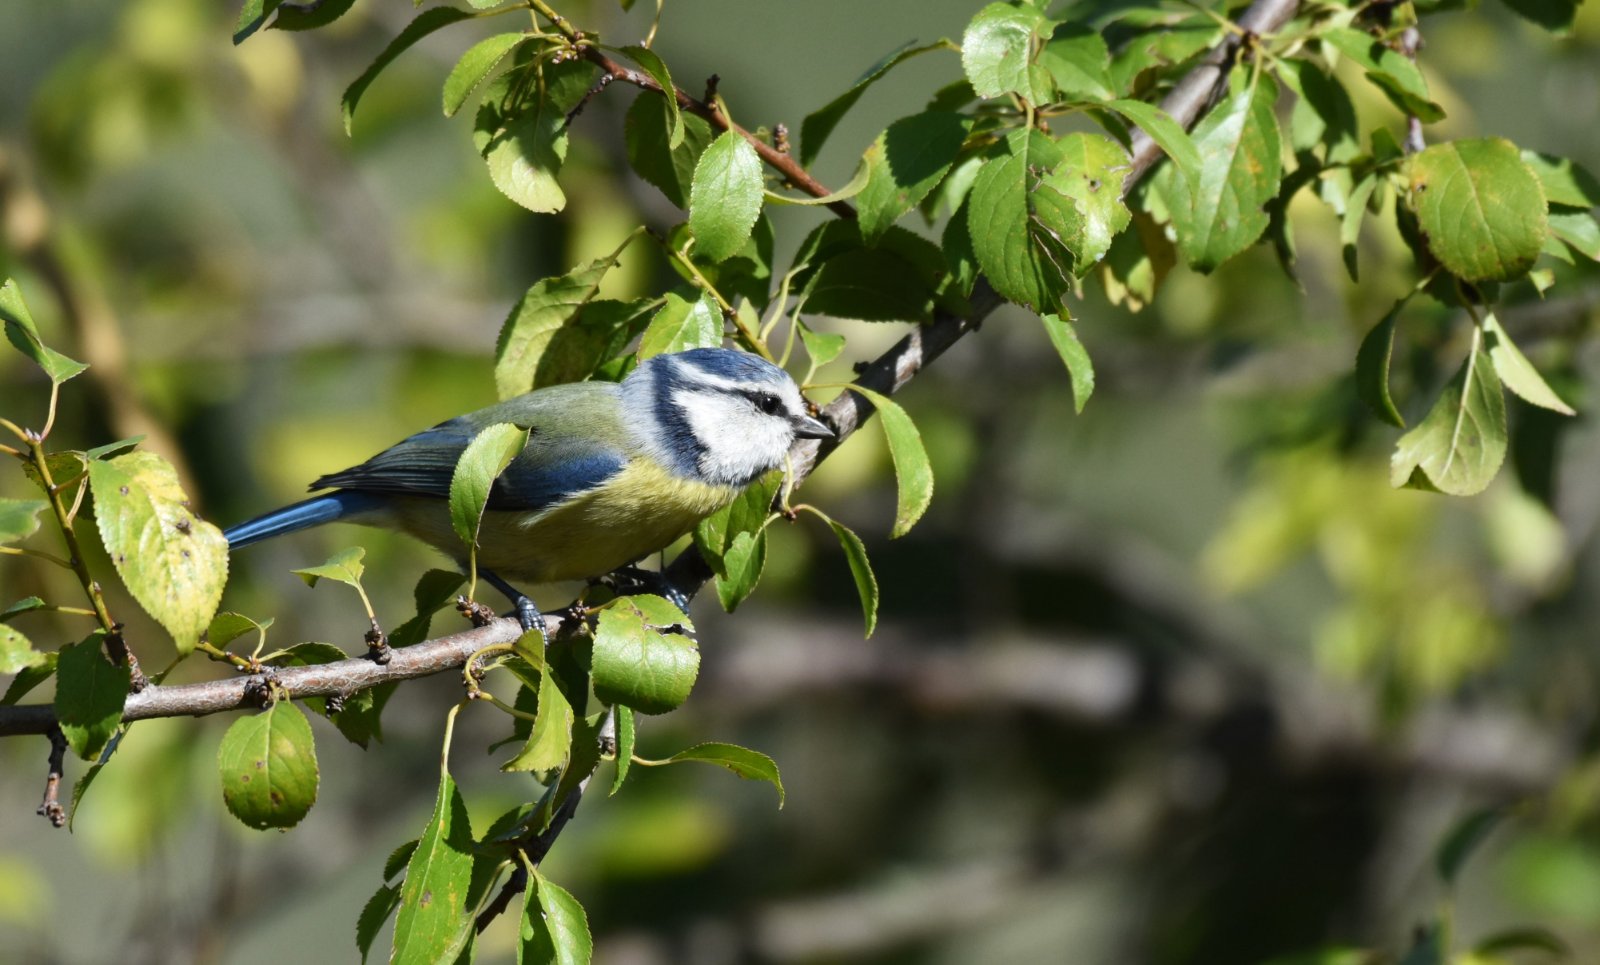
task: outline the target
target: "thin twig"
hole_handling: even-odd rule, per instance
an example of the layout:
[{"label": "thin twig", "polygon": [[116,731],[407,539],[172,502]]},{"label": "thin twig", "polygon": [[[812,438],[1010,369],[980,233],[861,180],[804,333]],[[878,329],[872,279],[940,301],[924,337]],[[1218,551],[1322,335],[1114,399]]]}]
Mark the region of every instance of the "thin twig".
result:
[{"label": "thin twig", "polygon": [[54,726],[47,733],[51,748],[48,760],[48,773],[42,800],[35,813],[47,818],[54,827],[59,828],[66,824],[67,814],[58,799],[59,790],[64,772],[64,757],[67,746],[67,742],[59,726]]}]

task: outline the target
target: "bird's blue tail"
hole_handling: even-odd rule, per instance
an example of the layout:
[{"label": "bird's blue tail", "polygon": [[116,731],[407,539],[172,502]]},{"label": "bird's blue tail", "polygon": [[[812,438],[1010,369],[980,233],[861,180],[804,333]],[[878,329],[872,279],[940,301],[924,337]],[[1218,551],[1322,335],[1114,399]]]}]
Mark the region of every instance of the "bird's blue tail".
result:
[{"label": "bird's blue tail", "polygon": [[377,508],[381,503],[380,497],[369,493],[341,490],[308,499],[279,509],[230,528],[224,534],[231,550],[273,537],[334,521]]}]

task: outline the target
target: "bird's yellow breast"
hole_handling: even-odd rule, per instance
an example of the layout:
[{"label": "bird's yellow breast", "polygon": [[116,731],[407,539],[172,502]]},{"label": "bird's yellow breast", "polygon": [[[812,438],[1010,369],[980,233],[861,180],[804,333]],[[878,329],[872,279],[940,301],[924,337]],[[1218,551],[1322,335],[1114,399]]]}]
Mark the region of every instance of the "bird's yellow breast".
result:
[{"label": "bird's yellow breast", "polygon": [[[700,520],[729,504],[740,491],[734,487],[710,485],[678,477],[658,464],[636,458],[600,486],[537,513],[495,510],[486,511],[479,530],[478,565],[514,583],[538,584],[598,577],[655,552],[690,530]],[[402,529],[462,561],[467,554],[450,524],[446,500],[417,498],[397,500],[393,507],[394,519]]]}]

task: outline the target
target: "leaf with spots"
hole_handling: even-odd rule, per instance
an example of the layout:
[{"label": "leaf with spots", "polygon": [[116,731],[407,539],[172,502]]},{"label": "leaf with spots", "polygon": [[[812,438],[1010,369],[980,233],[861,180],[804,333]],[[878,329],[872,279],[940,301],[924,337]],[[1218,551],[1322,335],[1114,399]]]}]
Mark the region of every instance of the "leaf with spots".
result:
[{"label": "leaf with spots", "polygon": [[223,737],[217,757],[225,804],[230,812],[246,826],[257,829],[294,827],[310,810],[317,796],[319,773],[311,727],[304,713],[290,701],[280,700],[261,713],[235,720]]},{"label": "leaf with spots", "polygon": [[97,758],[120,724],[131,677],[128,666],[113,664],[103,652],[104,632],[96,631],[83,641],[62,648],[57,661],[57,678],[54,708],[62,730],[72,750],[81,758],[91,760]]},{"label": "leaf with spots", "polygon": [[90,463],[89,474],[99,532],[114,566],[136,601],[171,634],[181,655],[190,653],[217,610],[228,574],[228,547],[220,529],[194,515],[173,467],[153,452],[134,452]]},{"label": "leaf with spots", "polygon": [[1503,138],[1457,140],[1429,147],[1412,159],[1410,170],[1410,202],[1429,250],[1449,272],[1467,281],[1508,281],[1522,276],[1535,264],[1548,232],[1545,194],[1538,175],[1522,158],[1516,146]]},{"label": "leaf with spots", "polygon": [[35,650],[27,637],[11,626],[0,624],[0,674],[15,674],[27,669],[40,666],[46,662],[46,654]]},{"label": "leaf with spots", "polygon": [[1031,6],[997,2],[982,7],[969,23],[963,35],[961,48],[963,69],[975,93],[981,98],[992,98],[1014,92],[1033,104],[1048,103],[1054,91],[1050,71],[1036,63],[1037,48],[1055,25],[1039,10]]},{"label": "leaf with spots", "polygon": [[600,613],[592,645],[591,672],[595,695],[606,704],[621,704],[646,714],[664,714],[681,705],[691,691],[698,673],[700,658],[688,619],[664,601],[665,610],[643,601],[660,598],[624,596]]},{"label": "leaf with spots", "polygon": [[454,960],[472,934],[473,910],[468,901],[471,888],[475,846],[466,805],[448,770],[443,768],[434,810],[407,864],[395,927],[391,963],[398,965],[421,965]]},{"label": "leaf with spots", "polygon": [[1038,183],[1038,190],[1057,193],[1077,210],[1076,231],[1061,238],[1074,257],[1076,274],[1082,275],[1092,269],[1108,252],[1115,236],[1130,225],[1131,214],[1121,199],[1121,184],[1129,168],[1129,158],[1123,148],[1108,138],[1097,134],[1073,133],[1062,137],[1057,144],[1062,160]]},{"label": "leaf with spots", "polygon": [[968,233],[976,259],[996,291],[1009,300],[1041,312],[1055,311],[1072,284],[1076,262],[1064,239],[1078,236],[1083,226],[1076,206],[1058,191],[1037,190],[1042,173],[1054,169],[1063,159],[1056,142],[1038,131],[1019,131],[1011,133],[977,174],[966,204]]}]

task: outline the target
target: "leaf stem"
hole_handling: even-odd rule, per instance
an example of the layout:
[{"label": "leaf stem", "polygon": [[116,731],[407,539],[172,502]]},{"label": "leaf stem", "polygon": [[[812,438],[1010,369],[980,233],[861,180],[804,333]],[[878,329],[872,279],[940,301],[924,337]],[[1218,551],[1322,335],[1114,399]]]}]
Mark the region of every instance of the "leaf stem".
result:
[{"label": "leaf stem", "polygon": [[24,547],[0,546],[0,555],[26,556],[41,559],[70,570],[74,569],[72,563],[55,555],[42,551]]},{"label": "leaf stem", "polygon": [[[42,441],[38,439],[29,439],[30,460],[38,472],[68,552],[67,566],[75,572],[95,614],[109,638],[117,634],[117,626],[107,607],[100,587],[90,574],[73,525],[73,516],[64,503],[51,475]],[[132,661],[131,654],[125,651],[128,661]]]}]

